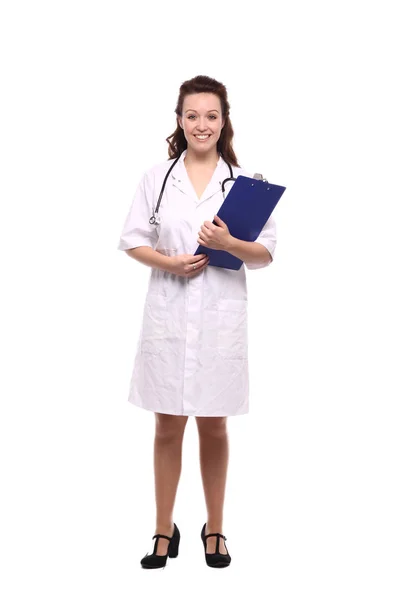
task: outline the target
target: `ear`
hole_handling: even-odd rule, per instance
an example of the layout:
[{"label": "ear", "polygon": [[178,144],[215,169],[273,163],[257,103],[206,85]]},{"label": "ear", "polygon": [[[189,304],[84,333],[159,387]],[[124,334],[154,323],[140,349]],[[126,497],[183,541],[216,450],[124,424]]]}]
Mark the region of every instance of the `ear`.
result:
[{"label": "ear", "polygon": [[178,124],[183,130],[182,120],[181,117],[178,116],[177,118]]}]

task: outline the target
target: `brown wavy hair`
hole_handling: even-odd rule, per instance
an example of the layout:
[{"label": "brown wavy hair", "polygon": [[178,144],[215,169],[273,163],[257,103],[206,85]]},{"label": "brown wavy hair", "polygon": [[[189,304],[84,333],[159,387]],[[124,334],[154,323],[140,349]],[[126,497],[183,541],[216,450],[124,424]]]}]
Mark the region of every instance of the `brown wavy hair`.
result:
[{"label": "brown wavy hair", "polygon": [[186,95],[198,93],[212,93],[218,96],[221,102],[222,116],[225,121],[224,126],[221,131],[220,137],[217,143],[217,150],[222,156],[224,160],[234,166],[240,167],[233,149],[232,141],[234,133],[229,115],[230,109],[230,105],[227,98],[227,91],[225,86],[216,80],[207,76],[199,75],[189,80],[184,81],[180,87],[177,104],[175,109],[177,126],[173,134],[166,138],[168,145],[168,154],[170,159],[176,159],[187,147],[187,141],[184,135],[184,131],[180,126],[178,120],[178,116],[182,118],[183,102]]}]

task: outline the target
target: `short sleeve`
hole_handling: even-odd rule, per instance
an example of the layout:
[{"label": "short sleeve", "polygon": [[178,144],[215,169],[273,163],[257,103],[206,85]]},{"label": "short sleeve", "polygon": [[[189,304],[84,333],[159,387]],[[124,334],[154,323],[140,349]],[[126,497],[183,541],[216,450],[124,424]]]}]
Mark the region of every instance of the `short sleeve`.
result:
[{"label": "short sleeve", "polygon": [[[264,226],[259,235],[254,241],[261,244],[270,252],[272,260],[273,262],[275,250],[277,238],[276,233],[276,223],[274,217],[271,215]],[[245,264],[248,269],[256,269],[266,267],[265,263],[246,263]]]},{"label": "short sleeve", "polygon": [[148,246],[155,249],[157,243],[158,237],[155,224],[151,225],[149,220],[153,213],[152,197],[151,174],[147,172],[143,176],[137,188],[132,201],[130,209],[124,223],[120,238],[119,244],[117,249],[123,251],[141,246]]}]

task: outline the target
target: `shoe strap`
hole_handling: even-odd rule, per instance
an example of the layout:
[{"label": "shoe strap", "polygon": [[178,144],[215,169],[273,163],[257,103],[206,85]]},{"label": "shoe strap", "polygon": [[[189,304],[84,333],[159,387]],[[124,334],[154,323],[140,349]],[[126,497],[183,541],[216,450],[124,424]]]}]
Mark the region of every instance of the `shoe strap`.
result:
[{"label": "shoe strap", "polygon": [[215,536],[217,537],[216,550],[216,554],[219,554],[219,550],[220,538],[224,539],[225,540],[227,539],[223,534],[219,533],[211,533],[206,535],[205,534],[205,539],[209,538],[211,536]]},{"label": "shoe strap", "polygon": [[171,543],[172,537],[167,536],[162,534],[155,534],[152,538],[152,539],[156,539],[154,548],[153,553],[156,554],[157,552],[158,547],[159,539],[162,538],[169,540]]},{"label": "shoe strap", "polygon": [[218,536],[220,539],[220,537],[224,539],[224,540],[228,540],[227,539],[223,534],[217,533],[212,533],[205,535],[205,539],[206,539],[211,536]]},{"label": "shoe strap", "polygon": [[172,540],[172,537],[167,536],[162,534],[155,534],[152,539],[158,538],[156,539],[162,538],[166,539],[170,541]]}]

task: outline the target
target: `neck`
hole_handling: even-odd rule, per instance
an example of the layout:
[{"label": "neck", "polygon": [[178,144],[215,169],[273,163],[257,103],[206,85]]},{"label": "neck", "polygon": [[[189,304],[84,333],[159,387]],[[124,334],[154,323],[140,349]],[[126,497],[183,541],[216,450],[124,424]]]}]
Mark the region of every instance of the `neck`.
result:
[{"label": "neck", "polygon": [[186,155],[184,159],[185,165],[190,165],[194,164],[204,166],[206,167],[209,166],[215,167],[217,165],[219,158],[219,154],[215,147],[206,153],[202,152],[197,154],[196,151],[189,147],[188,146]]}]

